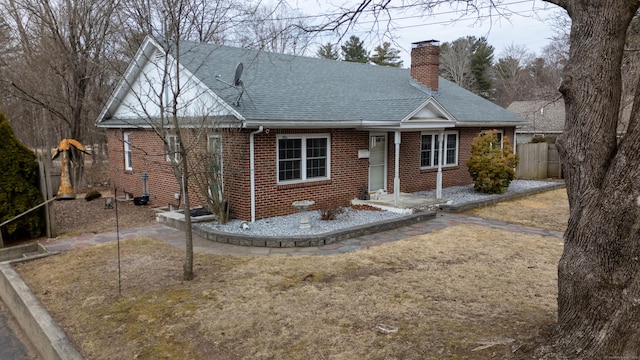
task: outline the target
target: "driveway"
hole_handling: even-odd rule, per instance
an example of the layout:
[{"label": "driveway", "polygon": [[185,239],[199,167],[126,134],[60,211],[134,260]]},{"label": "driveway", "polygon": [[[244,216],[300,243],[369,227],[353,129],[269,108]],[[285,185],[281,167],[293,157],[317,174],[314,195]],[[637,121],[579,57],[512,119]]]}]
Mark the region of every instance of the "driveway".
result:
[{"label": "driveway", "polygon": [[34,350],[31,350],[29,346],[24,344],[22,340],[26,341],[26,337],[22,333],[13,319],[8,314],[6,306],[0,300],[0,359],[23,360],[39,359]]}]

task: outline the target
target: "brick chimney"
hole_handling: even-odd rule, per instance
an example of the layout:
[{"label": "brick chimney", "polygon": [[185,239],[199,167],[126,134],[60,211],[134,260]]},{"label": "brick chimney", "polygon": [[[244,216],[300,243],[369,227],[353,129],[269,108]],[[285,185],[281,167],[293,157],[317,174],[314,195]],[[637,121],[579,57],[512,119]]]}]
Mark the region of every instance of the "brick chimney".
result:
[{"label": "brick chimney", "polygon": [[433,91],[438,91],[439,59],[440,49],[438,40],[427,40],[418,42],[412,43],[410,73],[412,78]]}]

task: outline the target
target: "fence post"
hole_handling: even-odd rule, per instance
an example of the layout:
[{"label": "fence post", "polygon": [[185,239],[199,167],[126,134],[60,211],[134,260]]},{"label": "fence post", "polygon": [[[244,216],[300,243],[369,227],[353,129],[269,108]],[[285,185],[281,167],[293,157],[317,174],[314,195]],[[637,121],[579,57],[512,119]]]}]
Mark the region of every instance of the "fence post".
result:
[{"label": "fence post", "polygon": [[[40,182],[40,189],[45,201],[51,200],[52,196],[52,190],[50,177],[51,167],[51,161],[49,157],[43,158],[38,162],[39,166]],[[55,228],[55,217],[53,212],[51,203],[47,203],[45,206],[45,214],[46,234],[47,238],[51,238],[55,237],[56,233]]]}]

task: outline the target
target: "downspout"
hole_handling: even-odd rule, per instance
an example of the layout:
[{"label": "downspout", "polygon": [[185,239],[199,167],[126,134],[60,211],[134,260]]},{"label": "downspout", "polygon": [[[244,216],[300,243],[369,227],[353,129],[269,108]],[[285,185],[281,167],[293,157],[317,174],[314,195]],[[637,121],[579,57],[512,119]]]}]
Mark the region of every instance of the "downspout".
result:
[{"label": "downspout", "polygon": [[395,149],[394,153],[395,157],[394,182],[394,206],[396,207],[398,206],[400,189],[399,166],[400,156],[400,151],[401,135],[400,131],[395,131],[394,138]]},{"label": "downspout", "polygon": [[[517,128],[514,127],[513,134],[513,154],[517,156],[517,139],[516,132]],[[517,169],[517,165],[514,169],[514,174]],[[504,143],[504,138],[503,141]],[[506,138],[506,135],[505,136]]]},{"label": "downspout", "polygon": [[255,148],[255,143],[254,139],[255,135],[263,132],[263,126],[260,126],[258,130],[250,133],[250,193],[251,215],[251,222],[255,222],[255,212],[256,208],[255,193],[255,151],[254,146]]},{"label": "downspout", "polygon": [[438,137],[438,168],[437,173],[436,196],[437,200],[442,198],[442,187],[443,183],[442,170],[443,150],[444,136],[444,132],[441,131]]}]

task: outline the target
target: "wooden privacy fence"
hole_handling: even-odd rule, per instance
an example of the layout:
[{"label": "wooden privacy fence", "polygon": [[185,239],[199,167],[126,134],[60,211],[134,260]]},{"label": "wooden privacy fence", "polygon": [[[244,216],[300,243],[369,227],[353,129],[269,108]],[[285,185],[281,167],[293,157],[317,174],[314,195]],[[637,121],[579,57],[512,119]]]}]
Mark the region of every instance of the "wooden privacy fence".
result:
[{"label": "wooden privacy fence", "polygon": [[518,166],[516,168],[516,177],[522,179],[535,179],[558,178],[562,178],[561,165],[558,152],[555,144],[541,143],[528,143],[524,144],[518,144],[517,149],[517,153],[520,159]]}]

